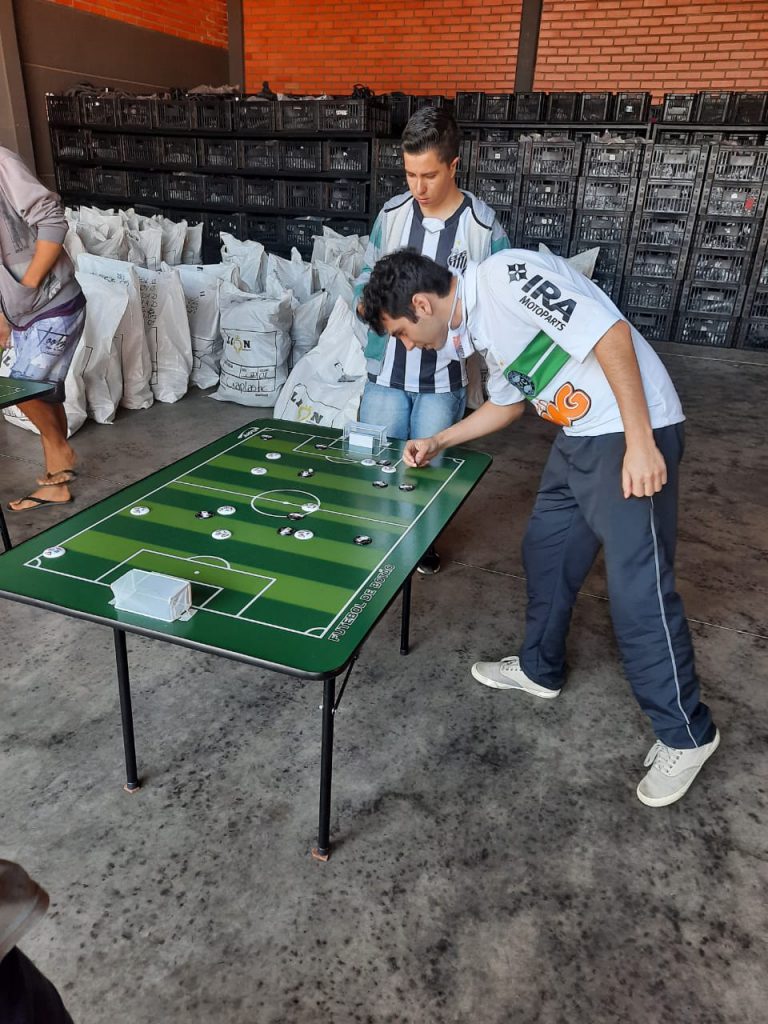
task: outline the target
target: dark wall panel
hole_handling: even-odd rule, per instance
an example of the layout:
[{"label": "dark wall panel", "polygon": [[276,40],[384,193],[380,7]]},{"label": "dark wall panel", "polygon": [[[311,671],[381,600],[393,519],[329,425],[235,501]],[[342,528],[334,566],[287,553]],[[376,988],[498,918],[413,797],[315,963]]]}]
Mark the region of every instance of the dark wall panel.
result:
[{"label": "dark wall panel", "polygon": [[88,14],[44,0],[14,0],[18,43],[26,91],[38,175],[49,185],[53,185],[53,169],[45,109],[45,93],[64,91],[83,81],[128,91],[147,93],[172,86],[189,87],[200,84],[221,85],[227,83],[229,58],[227,50],[124,24],[115,20]]}]

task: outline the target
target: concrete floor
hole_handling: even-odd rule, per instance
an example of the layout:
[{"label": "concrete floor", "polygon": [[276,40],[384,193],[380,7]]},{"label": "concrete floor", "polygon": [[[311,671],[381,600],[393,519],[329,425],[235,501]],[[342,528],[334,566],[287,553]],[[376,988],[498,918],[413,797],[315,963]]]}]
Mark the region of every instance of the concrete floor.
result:
[{"label": "concrete floor", "polygon": [[[656,1024],[764,1024],[768,994],[768,844],[766,840],[768,704],[768,468],[766,464],[768,361],[755,355],[666,348],[664,355],[689,413],[678,558],[680,587],[691,621],[705,694],[723,734],[722,746],[684,801],[666,809],[645,809],[633,794],[652,736],[620,673],[599,565],[578,602],[571,636],[569,685],[551,705],[481,687],[468,674],[472,660],[513,652],[523,624],[524,588],[518,546],[552,433],[534,417],[483,445],[497,456],[493,468],[441,540],[444,571],[414,582],[413,653],[397,655],[398,611],[393,608],[365,646],[337,718],[332,859],[323,866],[308,857],[316,827],[320,688],[140,638],[128,638],[142,788],[133,798],[121,791],[123,766],[111,633],[103,628],[1,601],[3,639],[0,726],[0,856],[18,859],[51,891],[53,909],[22,946],[59,987],[77,1023],[302,1024],[317,1021],[413,1024]],[[78,509],[255,417],[249,409],[214,402],[197,393],[174,405],[121,415],[114,426],[87,425],[75,438],[86,470],[77,484]],[[4,500],[25,493],[39,467],[36,438],[4,424],[0,428],[0,488]],[[58,510],[8,516],[15,541],[31,536],[62,515]]]}]

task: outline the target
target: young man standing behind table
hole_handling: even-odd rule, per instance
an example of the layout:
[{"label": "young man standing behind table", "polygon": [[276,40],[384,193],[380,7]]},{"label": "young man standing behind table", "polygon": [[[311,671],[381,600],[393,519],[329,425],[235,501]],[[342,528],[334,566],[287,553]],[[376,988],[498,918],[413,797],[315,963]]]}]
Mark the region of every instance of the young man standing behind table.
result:
[{"label": "young man standing behind table", "polygon": [[67,440],[67,423],[63,405],[65,377],[85,323],[85,299],[75,276],[74,268],[63,248],[67,227],[59,197],[40,184],[16,153],[0,146],[0,349],[12,345],[17,356],[10,376],[48,382],[56,389],[44,398],[27,400],[23,411],[40,432],[46,472],[37,489],[8,505],[10,511],[21,512],[53,504],[63,504],[72,500],[68,484],[75,478],[75,453]]},{"label": "young man standing behind table", "polygon": [[[409,191],[386,202],[373,226],[364,269],[355,284],[355,298],[357,302],[376,262],[384,255],[405,247],[414,249],[441,264],[461,271],[469,259],[478,263],[511,244],[493,210],[475,196],[456,187],[456,176],[459,159],[460,132],[452,116],[441,108],[424,107],[411,117],[402,135],[403,160]],[[378,336],[369,331],[366,349],[368,377],[359,412],[360,421],[386,427],[388,436],[404,440],[433,434],[462,419],[467,403],[467,365],[454,351],[408,351],[396,337]],[[419,562],[418,571],[427,575],[439,571],[440,559],[433,546]]]}]

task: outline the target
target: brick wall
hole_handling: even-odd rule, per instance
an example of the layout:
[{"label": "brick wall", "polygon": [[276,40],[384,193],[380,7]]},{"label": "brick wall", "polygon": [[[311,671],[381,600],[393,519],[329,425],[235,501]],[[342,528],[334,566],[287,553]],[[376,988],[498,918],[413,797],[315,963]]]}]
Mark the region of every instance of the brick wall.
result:
[{"label": "brick wall", "polygon": [[719,0],[715,3],[692,0],[544,0],[534,88],[546,90],[594,90],[647,89],[659,100],[665,91],[695,91],[701,89],[759,90],[768,88],[768,19],[765,0]]},{"label": "brick wall", "polygon": [[274,0],[243,0],[246,77],[247,88],[257,92],[266,78],[275,91],[348,93],[355,83],[364,83],[379,93],[394,90],[423,94],[452,94],[458,89],[513,90],[520,15],[522,0],[442,0],[437,7],[421,6],[399,0]]},{"label": "brick wall", "polygon": [[228,44],[227,21],[227,0],[49,0],[52,2],[88,13],[102,16],[185,39],[226,49]]}]

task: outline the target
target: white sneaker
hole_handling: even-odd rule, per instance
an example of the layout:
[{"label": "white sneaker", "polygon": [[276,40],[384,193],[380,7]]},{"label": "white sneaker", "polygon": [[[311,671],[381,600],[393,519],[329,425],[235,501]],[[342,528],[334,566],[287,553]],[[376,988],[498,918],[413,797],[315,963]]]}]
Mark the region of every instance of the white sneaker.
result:
[{"label": "white sneaker", "polygon": [[657,807],[669,805],[678,800],[686,793],[700,770],[720,744],[720,734],[717,730],[714,739],[709,743],[696,748],[686,749],[671,748],[658,740],[651,748],[643,764],[650,769],[637,787],[637,795],[641,802],[648,806]]},{"label": "white sneaker", "polygon": [[540,685],[529,679],[520,666],[520,662],[517,656],[503,658],[500,662],[478,662],[472,666],[471,671],[474,678],[485,685],[495,688],[505,690],[510,689],[523,690],[528,693],[546,699],[552,699],[559,695],[560,689],[555,690]]}]

